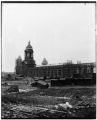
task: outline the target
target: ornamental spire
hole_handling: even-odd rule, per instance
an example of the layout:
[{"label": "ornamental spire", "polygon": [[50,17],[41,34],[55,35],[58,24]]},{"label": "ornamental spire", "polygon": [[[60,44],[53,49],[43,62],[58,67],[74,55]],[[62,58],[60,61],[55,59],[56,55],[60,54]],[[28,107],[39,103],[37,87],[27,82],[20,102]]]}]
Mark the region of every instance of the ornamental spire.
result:
[{"label": "ornamental spire", "polygon": [[29,39],[28,45],[30,45],[30,41]]},{"label": "ornamental spire", "polygon": [[32,47],[30,43],[30,39],[26,48],[26,51],[28,49],[32,49]]}]

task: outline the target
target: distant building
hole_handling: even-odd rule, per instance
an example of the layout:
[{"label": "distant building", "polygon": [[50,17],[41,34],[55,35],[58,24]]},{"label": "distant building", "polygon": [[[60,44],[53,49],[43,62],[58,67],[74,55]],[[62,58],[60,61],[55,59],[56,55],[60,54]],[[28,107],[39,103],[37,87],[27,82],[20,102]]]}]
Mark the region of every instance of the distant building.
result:
[{"label": "distant building", "polygon": [[77,62],[77,64],[72,63],[72,61],[69,61],[66,63],[54,65],[53,63],[53,65],[49,65],[46,59],[44,58],[41,66],[37,66],[35,63],[35,61],[33,57],[33,51],[32,47],[29,41],[28,45],[25,50],[25,58],[22,62],[21,56],[20,58],[20,55],[16,61],[16,74],[19,75],[33,77],[38,77],[53,78],[68,78],[68,77],[70,78],[74,76],[75,75],[77,75],[81,77],[82,78],[91,78],[94,72],[95,67],[96,67],[95,63],[85,63]]}]

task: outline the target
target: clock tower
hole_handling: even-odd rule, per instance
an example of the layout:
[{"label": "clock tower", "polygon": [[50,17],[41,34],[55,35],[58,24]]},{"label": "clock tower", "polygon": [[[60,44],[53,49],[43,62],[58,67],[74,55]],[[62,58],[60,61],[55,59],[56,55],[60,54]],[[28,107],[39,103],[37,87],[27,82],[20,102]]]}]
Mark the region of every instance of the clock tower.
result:
[{"label": "clock tower", "polygon": [[30,43],[30,41],[29,41],[27,46],[25,50],[25,58],[24,62],[27,67],[31,67],[32,68],[36,66],[35,63],[33,56],[33,51],[32,47]]}]

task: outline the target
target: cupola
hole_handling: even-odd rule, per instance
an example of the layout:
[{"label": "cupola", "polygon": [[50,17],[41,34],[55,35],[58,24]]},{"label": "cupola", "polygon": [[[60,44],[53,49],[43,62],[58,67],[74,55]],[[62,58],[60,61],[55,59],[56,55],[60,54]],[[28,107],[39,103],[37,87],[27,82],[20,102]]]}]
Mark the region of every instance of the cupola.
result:
[{"label": "cupola", "polygon": [[30,41],[29,41],[27,46],[26,49],[32,49],[32,47],[30,43]]}]

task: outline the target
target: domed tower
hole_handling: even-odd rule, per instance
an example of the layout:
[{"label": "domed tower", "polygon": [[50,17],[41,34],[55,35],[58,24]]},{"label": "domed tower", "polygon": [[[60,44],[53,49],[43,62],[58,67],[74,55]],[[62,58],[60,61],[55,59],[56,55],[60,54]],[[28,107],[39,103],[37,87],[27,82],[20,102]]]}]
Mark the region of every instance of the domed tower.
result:
[{"label": "domed tower", "polygon": [[16,67],[15,65],[16,74],[21,75],[22,75],[22,58],[19,56],[16,60]]},{"label": "domed tower", "polygon": [[29,67],[35,67],[35,65],[36,67],[35,62],[33,58],[33,50],[31,44],[30,46],[30,41],[29,41],[27,46],[25,50],[25,61],[24,59],[25,64]]},{"label": "domed tower", "polygon": [[22,61],[22,60],[21,56],[19,56],[16,61],[16,65],[19,66],[21,65]]},{"label": "domed tower", "polygon": [[48,62],[45,57],[42,62],[42,65],[47,65],[48,63]]}]

